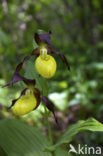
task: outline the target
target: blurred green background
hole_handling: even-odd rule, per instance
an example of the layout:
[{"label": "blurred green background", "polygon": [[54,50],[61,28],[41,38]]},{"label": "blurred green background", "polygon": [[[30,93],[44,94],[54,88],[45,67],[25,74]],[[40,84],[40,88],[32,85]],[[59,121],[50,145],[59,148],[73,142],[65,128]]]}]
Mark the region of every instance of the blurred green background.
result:
[{"label": "blurred green background", "polygon": [[[54,56],[57,62],[57,71],[54,77],[49,80],[49,97],[54,103],[56,107],[56,112],[58,117],[61,124],[61,129],[57,128],[52,115],[50,117],[50,122],[53,129],[53,135],[57,137],[59,134],[65,130],[67,126],[81,119],[86,119],[91,116],[102,122],[103,122],[103,1],[101,0],[38,0],[21,0],[1,0],[0,3],[0,84],[1,86],[11,80],[13,74],[17,64],[22,60],[24,56],[30,54],[33,49],[33,37],[34,33],[41,29],[47,32],[47,31],[52,30],[51,40],[52,38],[52,43],[56,49],[64,54],[68,60],[71,67],[71,71],[69,73],[66,67],[58,56]],[[0,88],[0,118],[9,118],[13,117],[12,113],[6,110],[6,107],[11,105],[11,100],[18,97],[20,92],[23,87],[20,82],[12,87],[4,88]],[[36,126],[45,133],[45,127],[42,121],[44,118],[42,105],[37,111],[29,113],[20,119],[25,121],[32,125]],[[103,135],[98,133],[94,134],[88,133],[84,134],[78,135],[74,142],[77,143],[85,143],[97,145],[97,144],[102,145],[103,141]],[[26,69],[26,65],[24,65],[24,72]]]}]

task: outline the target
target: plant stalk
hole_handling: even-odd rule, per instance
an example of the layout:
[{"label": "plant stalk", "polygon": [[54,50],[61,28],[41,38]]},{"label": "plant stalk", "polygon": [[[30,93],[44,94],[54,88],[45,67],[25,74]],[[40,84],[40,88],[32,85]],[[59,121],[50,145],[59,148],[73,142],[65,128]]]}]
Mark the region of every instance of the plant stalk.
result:
[{"label": "plant stalk", "polygon": [[51,128],[48,118],[48,114],[46,106],[44,106],[45,110],[45,114],[46,122],[48,133],[49,140],[52,145],[53,143],[52,135]]}]

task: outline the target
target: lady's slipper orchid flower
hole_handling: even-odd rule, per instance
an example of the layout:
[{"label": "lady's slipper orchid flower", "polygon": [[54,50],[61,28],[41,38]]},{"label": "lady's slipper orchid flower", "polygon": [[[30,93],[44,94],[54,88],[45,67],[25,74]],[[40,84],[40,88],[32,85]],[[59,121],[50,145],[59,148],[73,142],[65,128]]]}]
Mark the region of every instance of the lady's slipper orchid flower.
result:
[{"label": "lady's slipper orchid flower", "polygon": [[[57,120],[57,118],[54,111],[54,104],[46,97],[42,95],[41,95],[40,91],[36,88],[35,87],[36,82],[34,78],[34,80],[28,79],[20,75],[19,72],[21,68],[21,67],[23,64],[23,62],[19,64],[16,69],[15,73],[14,73],[12,81],[11,81],[6,85],[2,87],[5,87],[11,85],[12,85],[17,82],[22,81],[29,87],[27,88],[25,88],[21,93],[19,97],[20,98],[15,99],[12,101],[12,105],[8,108],[10,109],[11,108],[14,114],[18,116],[20,115],[24,115],[36,109],[37,109],[40,104],[41,101],[43,101],[43,102],[48,109],[53,113],[56,123],[58,123]],[[26,58],[23,60],[27,60],[29,58]]]},{"label": "lady's slipper orchid flower", "polygon": [[53,77],[56,71],[56,62],[54,58],[51,56],[47,54],[51,53],[49,52],[54,53],[60,56],[62,60],[67,66],[70,71],[70,67],[65,56],[61,53],[56,51],[53,47],[51,43],[50,37],[51,31],[47,32],[49,33],[41,34],[35,33],[34,36],[34,38],[39,47],[35,49],[32,51],[32,55],[38,55],[40,56],[36,59],[35,66],[37,71],[41,76],[45,78],[49,78]]}]

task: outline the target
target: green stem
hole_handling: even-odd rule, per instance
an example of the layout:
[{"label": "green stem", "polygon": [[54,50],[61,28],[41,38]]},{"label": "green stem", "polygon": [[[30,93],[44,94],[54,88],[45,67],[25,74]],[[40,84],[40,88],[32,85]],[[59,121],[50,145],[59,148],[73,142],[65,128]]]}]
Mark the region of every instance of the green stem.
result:
[{"label": "green stem", "polygon": [[[44,104],[45,114],[46,124],[48,132],[48,137],[51,144],[53,144],[52,133],[50,124],[48,118],[48,112],[46,106]],[[46,91],[47,87],[46,89],[47,84],[45,87],[44,89],[44,87],[41,83],[42,89],[42,96],[44,94],[43,90],[45,89]],[[47,83],[47,82],[46,81],[46,83]]]},{"label": "green stem", "polygon": [[50,124],[48,118],[48,114],[46,106],[43,107],[45,107],[45,111],[46,123],[48,131],[48,136],[51,144],[53,144],[52,134]]},{"label": "green stem", "polygon": [[[51,144],[52,145],[53,145],[53,141],[51,128],[48,118],[48,112],[46,106],[44,104],[45,114],[46,124],[48,132],[48,137]],[[42,89],[42,95],[45,93],[43,91],[44,89],[47,90],[46,86],[49,86],[47,85],[49,84],[45,85],[45,88],[41,83]],[[55,153],[51,152],[52,156],[54,156],[54,154]],[[47,97],[47,92],[46,95]],[[47,84],[47,81],[46,82]]]}]

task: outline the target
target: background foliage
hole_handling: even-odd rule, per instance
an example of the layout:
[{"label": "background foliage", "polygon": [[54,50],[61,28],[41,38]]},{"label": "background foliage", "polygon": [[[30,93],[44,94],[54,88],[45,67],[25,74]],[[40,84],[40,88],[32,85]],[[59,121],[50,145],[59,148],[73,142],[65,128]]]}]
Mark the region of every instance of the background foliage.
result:
[{"label": "background foliage", "polygon": [[[34,32],[40,31],[42,29],[46,31],[51,30],[52,32],[52,42],[55,48],[63,53],[67,57],[68,61],[71,66],[71,70],[72,71],[68,72],[65,66],[61,61],[59,57],[55,56],[58,65],[56,74],[49,82],[49,98],[55,103],[57,115],[62,126],[59,128],[55,125],[52,114],[49,119],[53,130],[53,135],[55,138],[54,142],[56,142],[58,136],[70,125],[74,123],[80,119],[86,119],[91,116],[102,122],[103,114],[103,94],[102,96],[103,88],[103,21],[103,0],[48,0],[34,0],[1,0],[0,3],[0,84],[1,86],[10,80],[17,64],[22,60],[24,56],[28,55],[33,49],[33,36]],[[0,119],[8,118],[12,118],[13,116],[11,112],[6,110],[6,106],[11,106],[11,100],[18,97],[21,90],[24,86],[20,82],[13,87],[5,88],[4,89],[0,88]],[[46,136],[46,130],[44,120],[44,110],[41,105],[39,109],[24,116],[19,119],[26,122],[29,124],[38,127]],[[102,145],[103,135],[102,133],[87,133],[87,132],[77,136],[74,140],[73,144],[81,143],[82,144],[97,145]],[[27,69],[28,65],[25,63],[22,73]],[[68,150],[68,146],[63,146],[63,148]]]}]

